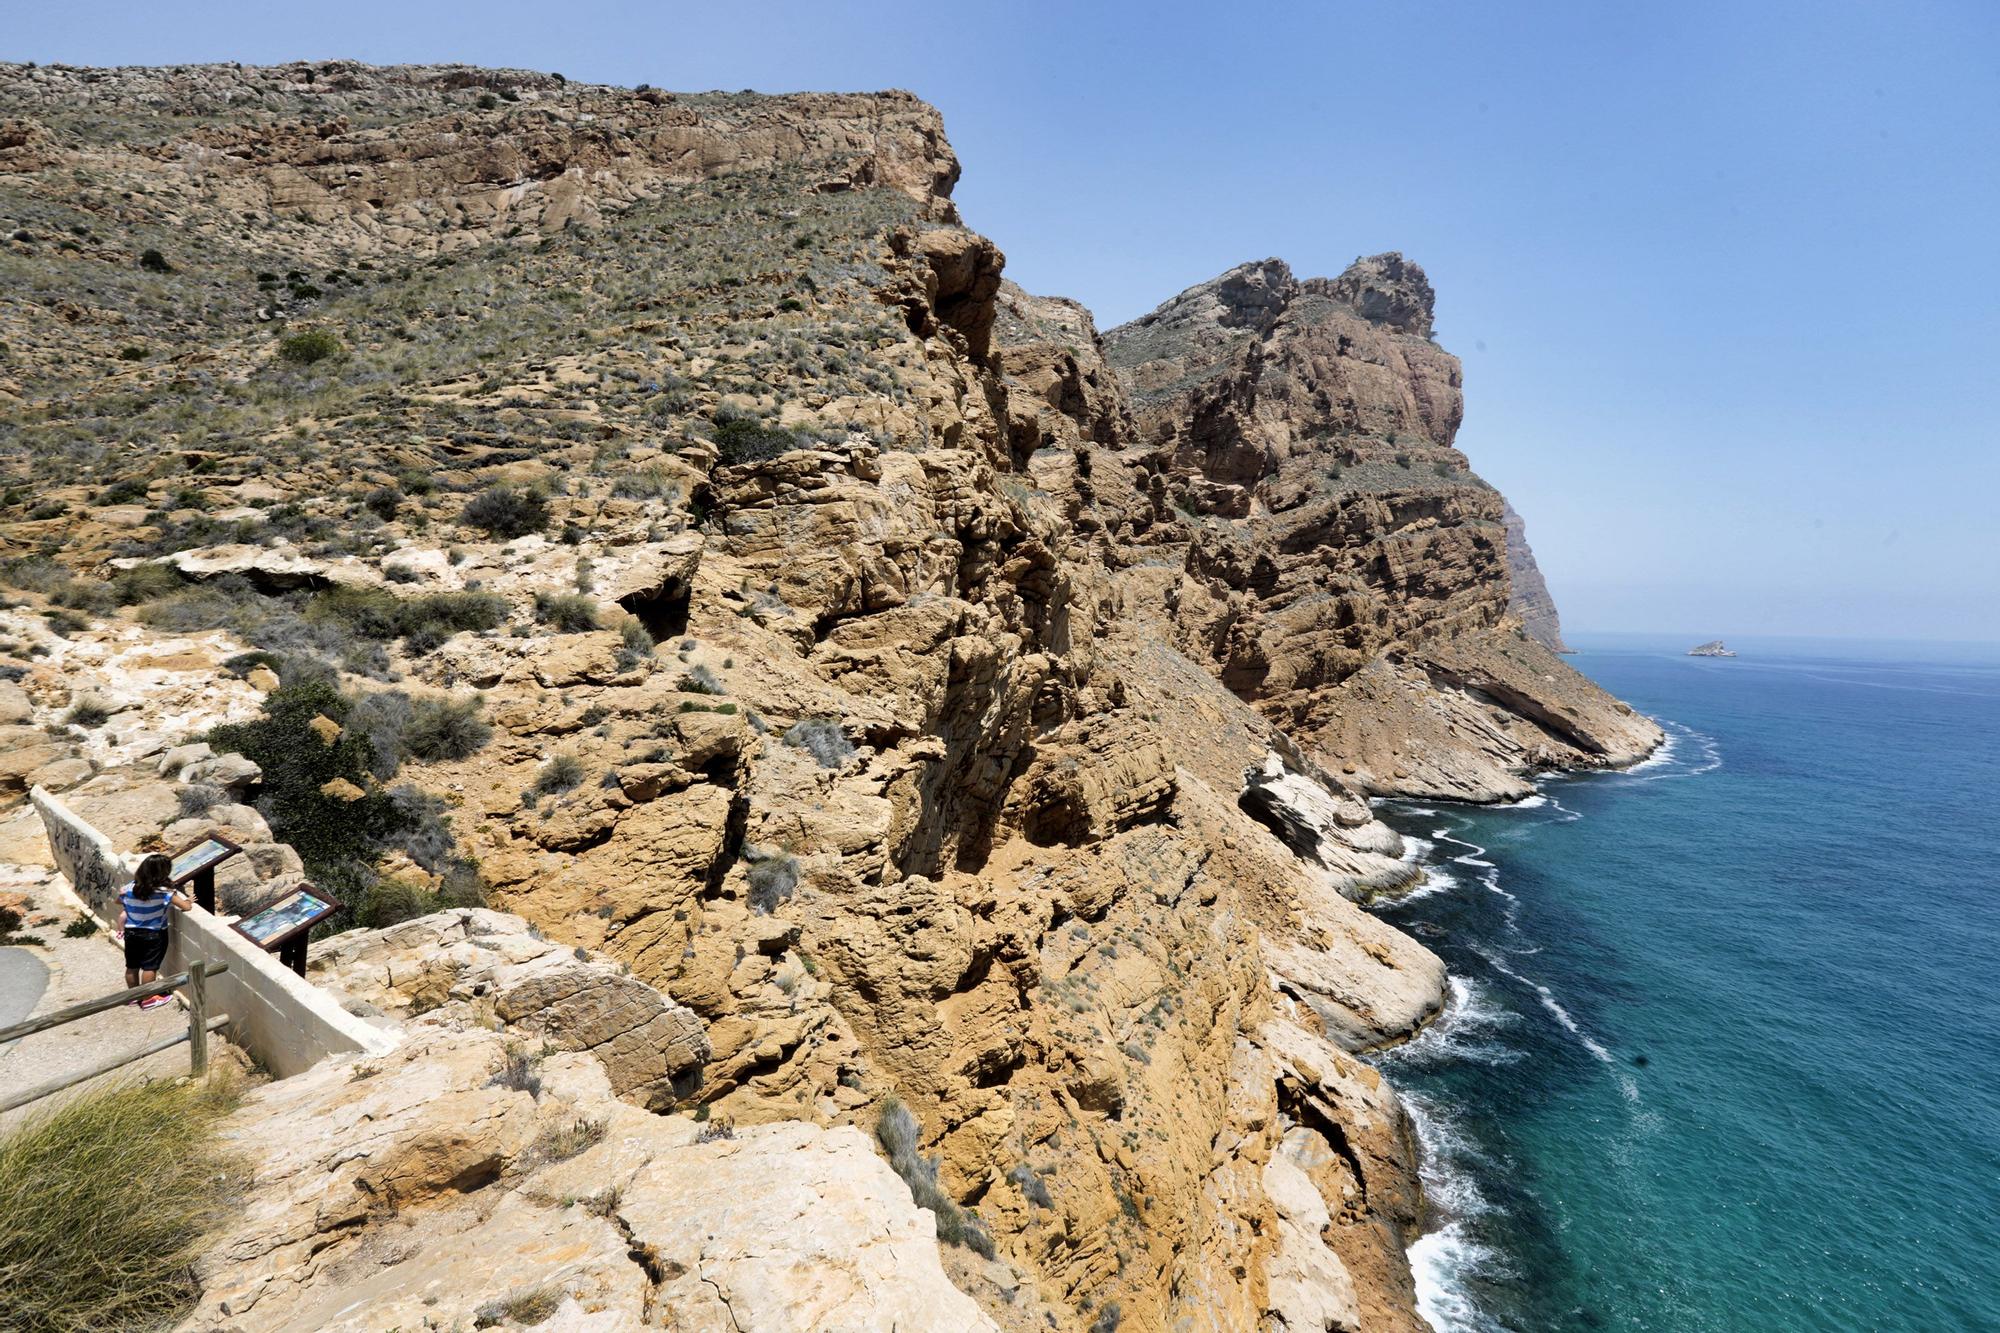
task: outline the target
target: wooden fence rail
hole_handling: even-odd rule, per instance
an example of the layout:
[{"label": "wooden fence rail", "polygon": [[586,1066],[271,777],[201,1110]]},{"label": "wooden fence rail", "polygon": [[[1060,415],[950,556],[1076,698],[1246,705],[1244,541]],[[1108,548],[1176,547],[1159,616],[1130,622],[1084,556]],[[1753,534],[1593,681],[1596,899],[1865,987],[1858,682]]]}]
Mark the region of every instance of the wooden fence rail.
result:
[{"label": "wooden fence rail", "polygon": [[165,994],[185,986],[189,1013],[188,1030],[78,1072],[74,1072],[29,1089],[0,1096],[0,1114],[186,1042],[190,1045],[190,1073],[198,1078],[207,1072],[208,1034],[228,1023],[227,1014],[208,1014],[206,978],[227,971],[227,963],[207,963],[181,973],[20,1022],[0,1030],[0,1048],[20,1038],[55,1028],[140,999]]}]

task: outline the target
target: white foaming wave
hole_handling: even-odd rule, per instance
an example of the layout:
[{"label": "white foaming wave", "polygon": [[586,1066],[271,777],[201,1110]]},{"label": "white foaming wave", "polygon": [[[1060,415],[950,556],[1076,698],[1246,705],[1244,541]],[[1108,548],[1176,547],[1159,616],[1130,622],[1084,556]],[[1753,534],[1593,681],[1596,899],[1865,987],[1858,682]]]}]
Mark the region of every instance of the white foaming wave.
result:
[{"label": "white foaming wave", "polygon": [[1551,806],[1558,814],[1560,822],[1575,822],[1584,818],[1581,813],[1563,805],[1559,800],[1551,798]]},{"label": "white foaming wave", "polygon": [[1417,1314],[1437,1333],[1506,1333],[1505,1327],[1481,1313],[1466,1288],[1468,1278],[1491,1267],[1498,1256],[1492,1248],[1474,1240],[1464,1222],[1452,1222],[1419,1237],[1405,1252],[1414,1280]]},{"label": "white foaming wave", "polygon": [[1451,835],[1448,829],[1441,828],[1434,831],[1433,835],[1438,841],[1445,842],[1468,849],[1465,853],[1452,857],[1453,863],[1468,866],[1492,869],[1495,863],[1482,859],[1487,848]]},{"label": "white foaming wave", "polygon": [[[1663,724],[1667,737],[1653,754],[1645,760],[1622,771],[1622,775],[1646,782],[1701,775],[1719,768],[1723,761],[1720,746],[1715,738],[1683,724],[1668,721]],[[1669,767],[1665,772],[1647,772],[1652,769],[1667,767],[1677,758],[1680,744],[1683,739],[1692,741],[1700,753],[1683,767]]]},{"label": "white foaming wave", "polygon": [[1421,867],[1422,879],[1413,887],[1397,895],[1397,903],[1407,903],[1454,889],[1459,886],[1456,877],[1439,867],[1427,865]]},{"label": "white foaming wave", "polygon": [[1435,844],[1429,840],[1406,834],[1403,835],[1404,849],[1400,859],[1407,863],[1414,863],[1419,861],[1433,850]]},{"label": "white foaming wave", "polygon": [[1405,807],[1405,813],[1418,816],[1434,817],[1440,812],[1434,808],[1421,806]]},{"label": "white foaming wave", "polygon": [[1669,722],[1663,726],[1664,736],[1662,743],[1645,759],[1623,770],[1626,774],[1635,774],[1666,765],[1672,761],[1680,740],[1679,730],[1680,724]]},{"label": "white foaming wave", "polygon": [[1493,1210],[1479,1190],[1467,1162],[1482,1157],[1436,1101],[1406,1091],[1401,1097],[1419,1142],[1419,1173],[1427,1199],[1444,1218],[1442,1224],[1420,1236],[1406,1251],[1415,1284],[1418,1313],[1438,1333],[1506,1333],[1505,1327],[1481,1313],[1466,1287],[1470,1278],[1505,1275],[1498,1252],[1474,1238],[1468,1220]]},{"label": "white foaming wave", "polygon": [[1556,997],[1556,993],[1530,977],[1523,977],[1497,956],[1480,949],[1480,957],[1491,963],[1494,970],[1507,975],[1531,991],[1562,1028],[1592,1055],[1607,1065],[1616,1065],[1618,1058],[1604,1048],[1604,1044],[1584,1030],[1584,1026],[1575,1019]]},{"label": "white foaming wave", "polygon": [[1516,801],[1497,803],[1490,808],[1501,810],[1529,810],[1545,807],[1549,802],[1549,797],[1539,792],[1522,798]]},{"label": "white foaming wave", "polygon": [[1382,1053],[1380,1060],[1385,1065],[1426,1065],[1450,1061],[1465,1061],[1488,1065],[1509,1064],[1523,1058],[1524,1052],[1508,1047],[1499,1038],[1499,1032],[1517,1022],[1515,1014],[1495,1002],[1484,988],[1470,978],[1448,974],[1445,1006],[1438,1017],[1409,1042]]}]

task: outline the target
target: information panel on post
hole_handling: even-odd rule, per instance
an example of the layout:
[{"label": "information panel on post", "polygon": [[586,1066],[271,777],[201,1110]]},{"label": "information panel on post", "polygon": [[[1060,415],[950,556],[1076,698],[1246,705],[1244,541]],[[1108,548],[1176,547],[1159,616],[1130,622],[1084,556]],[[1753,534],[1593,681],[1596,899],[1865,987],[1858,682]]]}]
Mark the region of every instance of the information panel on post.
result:
[{"label": "information panel on post", "polygon": [[252,916],[234,923],[234,929],[267,952],[277,952],[282,962],[300,975],[304,975],[307,943],[312,927],[339,909],[341,904],[307,884],[282,896]]}]

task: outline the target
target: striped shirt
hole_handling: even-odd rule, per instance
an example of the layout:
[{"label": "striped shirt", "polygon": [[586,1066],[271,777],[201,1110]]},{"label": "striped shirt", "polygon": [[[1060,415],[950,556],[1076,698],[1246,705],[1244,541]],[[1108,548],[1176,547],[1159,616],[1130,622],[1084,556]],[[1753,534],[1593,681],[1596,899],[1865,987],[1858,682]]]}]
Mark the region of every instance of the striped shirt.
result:
[{"label": "striped shirt", "polygon": [[127,930],[165,931],[170,907],[171,889],[161,889],[153,897],[143,899],[136,896],[129,884],[121,895]]}]

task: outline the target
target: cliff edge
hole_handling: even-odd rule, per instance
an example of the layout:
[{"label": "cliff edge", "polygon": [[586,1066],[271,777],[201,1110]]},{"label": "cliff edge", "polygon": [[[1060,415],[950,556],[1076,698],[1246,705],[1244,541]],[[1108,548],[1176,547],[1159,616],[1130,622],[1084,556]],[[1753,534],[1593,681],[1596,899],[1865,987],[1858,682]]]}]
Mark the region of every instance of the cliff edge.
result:
[{"label": "cliff edge", "polygon": [[[906,94],[763,96],[610,88],[521,71],[321,63],[102,70],[0,65],[0,572],[14,591],[0,615],[0,803],[40,782],[143,844],[221,810],[262,850],[228,894],[240,910],[307,874],[385,934],[340,940],[321,979],[417,1031],[422,1058],[304,1075],[257,1094],[268,1111],[394,1126],[394,1162],[275,1158],[258,1189],[288,1230],[219,1241],[192,1327],[339,1316],[374,1326],[415,1316],[427,1289],[475,1311],[500,1246],[607,1326],[807,1328],[826,1314],[801,1283],[760,1305],[759,1228],[791,1228],[824,1268],[869,1274],[841,1317],[944,1307],[939,1271],[1001,1329],[1419,1329],[1405,1249],[1424,1217],[1406,1114],[1362,1053],[1416,1032],[1442,1006],[1443,964],[1358,904],[1414,877],[1371,796],[1520,797],[1538,768],[1629,763],[1660,733],[1554,657],[1511,612],[1504,503],[1452,444],[1463,409],[1458,361],[1432,342],[1430,284],[1400,255],[1301,280],[1277,259],[1242,266],[1103,336],[1083,307],[1007,284],[1000,249],[962,225],[949,196],[960,170],[934,110]],[[537,1093],[508,1051],[526,1032],[566,1053]],[[477,1116],[497,1154],[453,1137],[435,1099]],[[206,733],[222,764],[170,762]]]}]

